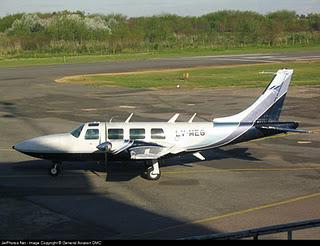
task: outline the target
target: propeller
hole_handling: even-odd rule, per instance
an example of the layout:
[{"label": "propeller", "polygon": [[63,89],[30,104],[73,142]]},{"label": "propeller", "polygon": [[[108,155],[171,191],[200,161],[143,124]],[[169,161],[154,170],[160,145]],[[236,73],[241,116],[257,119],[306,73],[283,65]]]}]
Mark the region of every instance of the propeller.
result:
[{"label": "propeller", "polygon": [[107,174],[108,168],[107,170],[108,165],[107,167],[108,159],[108,151],[109,153],[111,149],[112,147],[112,146],[111,142],[107,141],[102,143],[95,147],[99,150],[104,152],[104,161],[106,173],[106,182],[107,180]]}]

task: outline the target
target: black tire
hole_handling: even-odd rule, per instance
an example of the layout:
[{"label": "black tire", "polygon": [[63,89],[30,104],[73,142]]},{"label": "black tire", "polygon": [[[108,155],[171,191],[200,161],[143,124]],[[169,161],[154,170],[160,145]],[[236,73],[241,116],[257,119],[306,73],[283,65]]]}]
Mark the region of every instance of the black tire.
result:
[{"label": "black tire", "polygon": [[50,167],[48,171],[49,175],[53,177],[57,177],[61,172],[61,169],[59,164],[57,163],[53,163]]}]

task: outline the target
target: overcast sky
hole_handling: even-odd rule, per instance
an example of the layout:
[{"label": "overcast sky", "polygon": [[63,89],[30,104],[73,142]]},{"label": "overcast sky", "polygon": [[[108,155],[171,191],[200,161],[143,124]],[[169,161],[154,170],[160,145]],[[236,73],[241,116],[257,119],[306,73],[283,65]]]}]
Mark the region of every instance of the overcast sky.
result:
[{"label": "overcast sky", "polygon": [[49,12],[65,10],[80,10],[86,13],[99,13],[103,14],[120,13],[130,17],[133,16],[147,16],[166,13],[177,14],[183,16],[189,15],[196,16],[219,10],[231,9],[256,11],[262,13],[266,13],[281,9],[295,10],[298,14],[315,13],[320,13],[320,0],[111,0],[27,0],[0,0],[0,16],[4,16],[8,14],[23,12]]}]

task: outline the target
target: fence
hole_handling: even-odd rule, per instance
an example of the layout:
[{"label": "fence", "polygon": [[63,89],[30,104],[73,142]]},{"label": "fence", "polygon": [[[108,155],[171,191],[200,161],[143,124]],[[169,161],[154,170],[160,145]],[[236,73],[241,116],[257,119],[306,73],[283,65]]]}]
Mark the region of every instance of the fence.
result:
[{"label": "fence", "polygon": [[[267,235],[285,232],[287,232],[287,239],[292,241],[293,237],[292,231],[294,231],[306,229],[311,228],[320,227],[320,219],[316,219],[314,220],[301,221],[292,223],[277,225],[246,230],[236,232],[226,233],[221,233],[189,237],[182,238],[179,240],[230,240],[235,239],[248,238],[253,237],[254,240],[258,240],[258,237],[262,235]],[[320,239],[320,234],[319,237]]]}]

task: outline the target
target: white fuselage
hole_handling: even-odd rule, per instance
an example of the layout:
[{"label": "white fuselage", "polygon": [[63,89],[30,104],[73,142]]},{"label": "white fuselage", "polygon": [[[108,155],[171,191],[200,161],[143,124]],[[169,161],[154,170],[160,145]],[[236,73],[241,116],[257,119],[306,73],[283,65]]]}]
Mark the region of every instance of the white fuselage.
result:
[{"label": "white fuselage", "polygon": [[[68,133],[48,135],[39,137],[24,141],[15,145],[14,148],[19,151],[28,154],[38,154],[41,158],[41,153],[45,159],[45,154],[92,154],[102,152],[97,149],[98,145],[106,141],[112,143],[111,153],[119,153],[122,149],[126,148],[129,140],[133,140],[148,143],[153,143],[166,148],[170,148],[171,153],[194,151],[208,148],[208,146],[213,146],[217,143],[221,142],[239,127],[238,123],[232,124],[214,124],[214,122],[190,122],[192,123],[178,122],[171,123],[165,122],[106,122],[98,122],[94,123],[85,123],[77,134]],[[89,135],[93,132],[95,133],[91,136]]]}]

